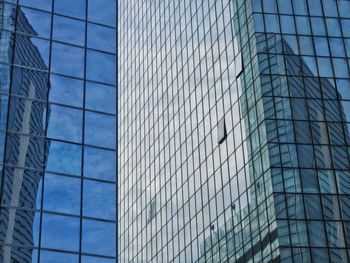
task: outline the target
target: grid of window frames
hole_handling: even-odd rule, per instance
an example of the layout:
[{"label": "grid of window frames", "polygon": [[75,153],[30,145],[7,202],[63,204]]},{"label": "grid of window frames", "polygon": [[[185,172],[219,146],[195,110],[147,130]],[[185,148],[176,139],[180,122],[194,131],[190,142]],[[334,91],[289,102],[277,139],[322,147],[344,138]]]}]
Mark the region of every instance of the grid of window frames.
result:
[{"label": "grid of window frames", "polygon": [[[350,36],[349,31],[350,2],[329,0],[221,1],[152,1],[148,4],[135,0],[119,4],[118,46],[120,57],[119,77],[118,81],[120,88],[118,125],[119,161],[119,258],[121,262],[137,261],[158,262],[303,262],[320,261],[347,262],[349,238],[349,143],[348,120]],[[218,146],[217,130],[225,118],[227,140]],[[240,57],[242,57],[244,72],[240,75]]]},{"label": "grid of window frames", "polygon": [[2,169],[1,186],[0,239],[0,262],[116,262],[116,76],[116,0],[9,0],[0,2],[0,134],[1,140],[0,160]]}]

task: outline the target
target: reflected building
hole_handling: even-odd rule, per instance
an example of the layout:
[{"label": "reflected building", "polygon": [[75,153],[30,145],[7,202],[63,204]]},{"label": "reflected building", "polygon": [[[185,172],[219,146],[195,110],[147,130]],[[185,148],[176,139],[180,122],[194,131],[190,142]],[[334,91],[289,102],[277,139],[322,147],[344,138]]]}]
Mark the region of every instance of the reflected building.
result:
[{"label": "reflected building", "polygon": [[311,0],[299,1],[285,0],[263,1],[259,0],[179,1],[161,1],[151,7],[142,1],[119,2],[119,31],[118,35],[119,63],[118,172],[119,179],[118,214],[118,254],[120,262],[349,262],[349,196],[350,192],[349,133],[350,88],[349,57],[350,1]]},{"label": "reflected building", "polygon": [[[116,58],[115,43],[115,0],[97,1],[93,0],[85,1],[0,1],[0,148],[1,182],[0,231],[0,262],[116,262],[116,256],[116,145],[116,103],[115,62]],[[91,10],[109,10],[101,15]]]}]

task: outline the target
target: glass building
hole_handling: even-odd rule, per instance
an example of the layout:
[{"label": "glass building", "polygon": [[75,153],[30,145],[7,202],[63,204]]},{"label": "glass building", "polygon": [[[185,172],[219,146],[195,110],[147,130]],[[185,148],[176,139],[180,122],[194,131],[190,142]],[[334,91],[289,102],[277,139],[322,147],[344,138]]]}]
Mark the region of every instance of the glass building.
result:
[{"label": "glass building", "polygon": [[116,262],[116,222],[116,121],[116,0],[0,0],[0,170],[1,174],[0,233],[0,263],[50,262],[81,262],[85,263],[102,262]]},{"label": "glass building", "polygon": [[118,1],[118,262],[350,262],[350,130],[350,0],[167,0],[151,1]]}]

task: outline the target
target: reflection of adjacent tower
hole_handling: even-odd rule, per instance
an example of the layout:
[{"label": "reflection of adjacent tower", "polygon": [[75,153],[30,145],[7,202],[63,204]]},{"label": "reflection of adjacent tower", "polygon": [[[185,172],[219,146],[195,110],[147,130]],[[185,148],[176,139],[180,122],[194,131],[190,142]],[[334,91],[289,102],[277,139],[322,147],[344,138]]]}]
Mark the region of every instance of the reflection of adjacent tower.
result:
[{"label": "reflection of adjacent tower", "polygon": [[[1,209],[1,213],[0,238],[7,244],[16,244],[34,246],[33,236],[34,211],[27,211],[16,209],[17,207],[36,208],[36,197],[38,193],[41,174],[39,171],[43,170],[43,163],[45,147],[45,140],[40,136],[45,136],[46,103],[34,101],[34,99],[46,100],[49,87],[49,82],[48,75],[41,72],[17,67],[13,70],[13,74],[11,88],[11,93],[19,96],[17,97],[11,97],[8,116],[8,129],[15,132],[7,135],[6,143],[5,162],[12,166],[4,168],[2,187],[2,206],[7,205]],[[30,64],[43,69],[47,68],[36,46],[33,44],[30,36],[17,34],[16,39],[16,64]],[[32,253],[30,249],[13,249],[9,246],[4,246],[0,253],[1,262],[31,262]],[[36,33],[23,13],[18,8],[17,13],[17,29],[22,32],[32,35],[36,35]],[[29,135],[34,135],[38,137],[27,136]]]}]

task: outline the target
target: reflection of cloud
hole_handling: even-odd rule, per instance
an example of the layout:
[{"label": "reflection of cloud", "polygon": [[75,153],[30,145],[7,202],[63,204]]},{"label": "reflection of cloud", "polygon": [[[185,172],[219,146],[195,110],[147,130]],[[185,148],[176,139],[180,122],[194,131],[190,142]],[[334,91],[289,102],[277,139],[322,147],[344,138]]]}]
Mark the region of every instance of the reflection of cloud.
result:
[{"label": "reflection of cloud", "polygon": [[[49,251],[41,250],[40,255],[40,262],[49,263],[47,262],[53,263],[72,262],[78,262],[79,260],[79,256],[75,254],[71,254],[55,252]],[[37,262],[35,261],[33,260],[33,262]]]},{"label": "reflection of cloud", "polygon": [[115,152],[89,147],[84,147],[84,176],[89,177],[107,180],[116,181],[116,156]]}]

